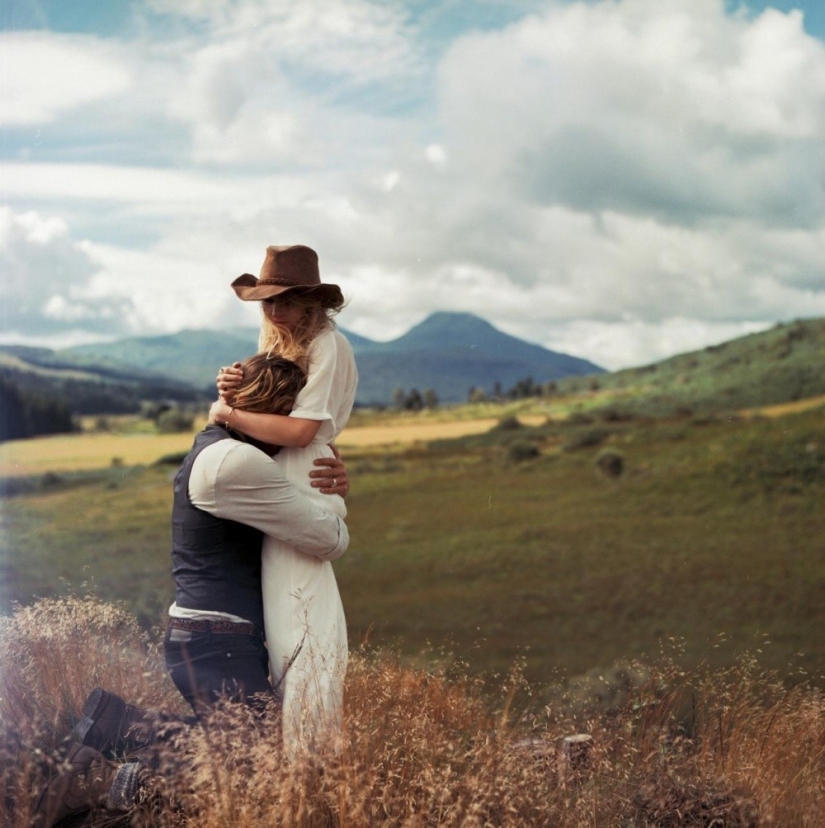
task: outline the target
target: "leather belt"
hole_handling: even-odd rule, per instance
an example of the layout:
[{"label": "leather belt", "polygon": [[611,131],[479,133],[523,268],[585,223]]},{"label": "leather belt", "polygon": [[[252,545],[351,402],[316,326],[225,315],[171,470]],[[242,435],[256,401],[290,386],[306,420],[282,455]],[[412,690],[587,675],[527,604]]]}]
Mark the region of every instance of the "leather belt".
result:
[{"label": "leather belt", "polygon": [[168,628],[196,632],[219,634],[252,635],[261,638],[261,632],[252,622],[234,622],[222,620],[200,619],[194,619],[170,617],[168,623]]}]

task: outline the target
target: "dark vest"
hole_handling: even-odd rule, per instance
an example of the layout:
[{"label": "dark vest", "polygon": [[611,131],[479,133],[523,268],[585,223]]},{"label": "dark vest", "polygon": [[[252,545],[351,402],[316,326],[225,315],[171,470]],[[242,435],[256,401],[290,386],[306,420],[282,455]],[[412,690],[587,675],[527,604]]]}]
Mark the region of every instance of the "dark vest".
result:
[{"label": "dark vest", "polygon": [[263,607],[261,589],[261,554],[263,535],[260,531],[234,521],[215,517],[191,504],[188,493],[189,481],[193,463],[203,449],[223,439],[233,439],[221,426],[208,426],[196,436],[192,450],[188,454],[175,478],[172,523],[172,561],[176,604],[183,608],[230,613],[251,621],[263,631]]}]

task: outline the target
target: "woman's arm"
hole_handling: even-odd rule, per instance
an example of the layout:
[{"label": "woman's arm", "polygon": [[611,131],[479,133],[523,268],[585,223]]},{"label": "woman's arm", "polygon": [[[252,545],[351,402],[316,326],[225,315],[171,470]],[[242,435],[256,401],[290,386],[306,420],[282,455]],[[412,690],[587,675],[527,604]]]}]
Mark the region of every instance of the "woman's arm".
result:
[{"label": "woman's arm", "polygon": [[310,444],[321,426],[321,421],[283,415],[258,413],[233,408],[222,400],[218,400],[210,407],[209,422],[226,425],[255,439],[276,446],[304,447]]}]

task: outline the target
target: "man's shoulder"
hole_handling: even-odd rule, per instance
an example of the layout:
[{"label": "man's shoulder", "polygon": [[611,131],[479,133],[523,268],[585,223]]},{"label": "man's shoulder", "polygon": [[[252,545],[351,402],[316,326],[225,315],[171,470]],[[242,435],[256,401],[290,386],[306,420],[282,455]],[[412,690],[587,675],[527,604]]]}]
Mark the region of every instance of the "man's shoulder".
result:
[{"label": "man's shoulder", "polygon": [[195,462],[202,471],[223,479],[245,478],[250,480],[275,473],[275,464],[271,457],[251,444],[234,439],[223,439],[203,448]]}]

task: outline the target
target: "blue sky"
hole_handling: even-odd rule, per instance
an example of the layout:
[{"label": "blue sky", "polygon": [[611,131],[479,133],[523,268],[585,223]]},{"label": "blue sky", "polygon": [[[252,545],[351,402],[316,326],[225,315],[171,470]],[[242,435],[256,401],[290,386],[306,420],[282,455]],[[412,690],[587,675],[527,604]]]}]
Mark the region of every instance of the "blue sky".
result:
[{"label": "blue sky", "polygon": [[255,309],[236,301],[227,284],[241,272],[258,272],[266,244],[307,243],[318,249],[325,280],[339,282],[349,300],[341,325],[376,340],[396,337],[436,309],[475,312],[509,333],[616,368],[644,363],[804,316],[825,315],[825,5],[818,0],[737,3],[714,0],[141,0],[105,3],[89,0],[5,0],[0,8],[0,341],[57,346],[123,336],[256,324]]}]

